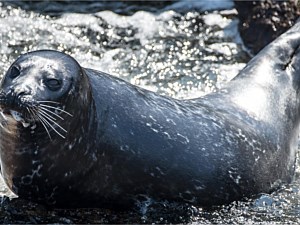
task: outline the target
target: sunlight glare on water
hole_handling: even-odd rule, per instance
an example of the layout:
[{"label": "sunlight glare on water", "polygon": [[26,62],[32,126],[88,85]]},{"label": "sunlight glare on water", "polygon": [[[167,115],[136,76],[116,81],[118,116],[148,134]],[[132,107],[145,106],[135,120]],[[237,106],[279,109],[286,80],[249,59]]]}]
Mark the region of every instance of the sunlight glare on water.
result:
[{"label": "sunlight glare on water", "polygon": [[[103,11],[93,14],[86,14],[66,13],[59,17],[51,17],[17,9],[13,9],[9,7],[1,10],[3,22],[0,26],[1,30],[0,34],[2,43],[6,43],[0,52],[4,56],[2,68],[6,69],[8,65],[6,56],[10,62],[21,53],[39,49],[55,49],[67,52],[76,58],[83,66],[103,71],[122,78],[132,83],[157,92],[164,95],[168,95],[177,98],[191,98],[200,96],[207,92],[213,91],[216,87],[229,80],[245,65],[242,61],[237,62],[232,59],[232,54],[245,58],[244,53],[239,50],[241,42],[236,40],[238,36],[237,31],[237,19],[227,18],[216,13],[206,14],[208,13],[190,12],[182,15],[174,11],[164,11],[157,15],[143,11],[139,11],[130,16],[121,16],[111,11]],[[215,25],[211,21],[218,21]],[[232,11],[233,16],[236,11]]]}]

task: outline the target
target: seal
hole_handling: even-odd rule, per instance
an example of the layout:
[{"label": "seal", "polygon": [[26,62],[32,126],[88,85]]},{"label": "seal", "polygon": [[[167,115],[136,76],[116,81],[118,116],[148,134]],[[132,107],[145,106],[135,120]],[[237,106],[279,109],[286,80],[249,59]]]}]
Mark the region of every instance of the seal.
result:
[{"label": "seal", "polygon": [[19,197],[61,207],[128,206],[147,199],[186,202],[203,206],[208,206],[227,203],[264,192],[270,192],[279,185],[291,182],[294,172],[300,117],[300,65],[300,22],[269,45],[254,58],[246,66],[236,77],[220,90],[197,99],[178,100],[156,94],[99,71],[83,68],[70,56],[57,51],[43,50],[28,53],[20,56],[12,65],[4,77],[0,86],[1,126],[0,152],[1,160],[1,172],[8,187]]}]

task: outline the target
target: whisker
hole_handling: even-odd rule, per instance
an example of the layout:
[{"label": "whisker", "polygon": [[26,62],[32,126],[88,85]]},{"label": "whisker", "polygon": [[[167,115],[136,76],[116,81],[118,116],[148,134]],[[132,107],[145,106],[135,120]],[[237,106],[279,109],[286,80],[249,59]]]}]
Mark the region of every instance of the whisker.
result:
[{"label": "whisker", "polygon": [[7,118],[4,114],[3,111],[0,111],[1,116],[6,120],[7,120]]},{"label": "whisker", "polygon": [[6,130],[7,130],[2,124],[2,122],[0,122],[0,127]]},{"label": "whisker", "polygon": [[28,112],[28,113],[33,121],[34,121],[34,118],[29,108],[30,107],[26,107],[26,109]]},{"label": "whisker", "polygon": [[[4,129],[2,130],[4,130],[9,133],[12,133],[9,131],[10,130],[3,126],[5,125],[2,124],[2,120],[0,123],[0,127]],[[0,111],[0,115],[4,118],[3,119],[7,125],[7,118],[2,111]]]},{"label": "whisker", "polygon": [[37,112],[45,116],[46,117],[48,117],[55,121],[57,120],[57,119],[45,112],[41,110],[38,110]]},{"label": "whisker", "polygon": [[27,107],[27,108],[32,120],[35,121],[35,120],[39,120],[39,117],[35,114],[37,113],[34,109]]},{"label": "whisker", "polygon": [[33,120],[34,120],[34,117],[41,122],[41,123],[45,129],[50,139],[51,141],[52,139],[52,138],[49,132],[47,127],[44,122],[40,119],[38,115],[36,115],[34,110],[32,109],[27,108],[27,109]]},{"label": "whisker", "polygon": [[[4,120],[6,119],[6,118],[2,111],[0,113]],[[3,125],[2,126],[2,122],[0,122],[0,127],[4,129],[5,129]]]},{"label": "whisker", "polygon": [[53,130],[54,131],[60,136],[65,139],[65,136],[64,136],[53,127],[46,118],[45,119],[42,115],[38,114],[37,116],[42,120],[46,123],[45,124],[52,128]]},{"label": "whisker", "polygon": [[47,128],[45,127],[49,127],[51,128],[60,136],[65,139],[66,137],[57,130],[51,123],[52,123],[62,130],[63,132],[68,133],[68,131],[66,130],[56,122],[55,123],[56,118],[55,118],[47,113],[48,112],[43,111],[44,109],[45,108],[37,107],[32,109],[35,113],[35,114],[39,119],[47,131],[49,133]]},{"label": "whisker", "polygon": [[73,115],[66,111],[60,108],[47,105],[43,104],[40,104],[40,107],[43,108],[45,107],[54,109],[62,112],[65,113],[70,116],[73,117]]},{"label": "whisker", "polygon": [[58,104],[62,104],[60,102],[50,101],[36,101],[39,103],[49,103]]},{"label": "whisker", "polygon": [[42,117],[39,115],[37,115],[38,118],[41,123],[45,129],[51,141],[52,139],[52,138],[49,131],[47,127],[47,125],[44,121]]},{"label": "whisker", "polygon": [[51,114],[56,116],[62,120],[64,120],[64,118],[60,116],[56,113],[46,108],[38,107],[37,106],[37,110],[39,111],[43,111],[46,112],[44,111],[51,113]]},{"label": "whisker", "polygon": [[49,122],[49,121],[53,123],[63,131],[66,133],[68,132],[56,122],[52,119],[51,118],[46,116],[47,115],[39,114],[41,112],[38,112],[39,115],[43,117],[43,118]]}]

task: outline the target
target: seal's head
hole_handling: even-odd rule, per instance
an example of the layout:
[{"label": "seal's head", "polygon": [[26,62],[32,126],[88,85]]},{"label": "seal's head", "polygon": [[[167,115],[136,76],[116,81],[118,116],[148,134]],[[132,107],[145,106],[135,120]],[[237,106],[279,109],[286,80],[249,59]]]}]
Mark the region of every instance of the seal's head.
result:
[{"label": "seal's head", "polygon": [[[72,57],[60,52],[48,50],[41,50],[28,53],[20,56],[9,68],[0,85],[0,142],[1,172],[7,185],[18,195],[33,197],[38,196],[42,198],[43,193],[52,194],[54,190],[64,182],[64,176],[70,169],[72,165],[65,163],[57,163],[58,158],[66,162],[72,157],[69,153],[75,145],[81,150],[81,142],[87,130],[85,121],[91,110],[91,92],[88,79],[84,71]],[[46,180],[50,173],[54,180]],[[44,190],[39,189],[40,186],[44,186]],[[49,195],[43,197],[49,200]],[[58,173],[52,171],[60,171]]]},{"label": "seal's head", "polygon": [[66,102],[73,98],[77,98],[78,89],[82,89],[79,84],[82,77],[83,71],[77,62],[71,57],[61,52],[51,51],[37,51],[25,54],[19,57],[11,66],[8,70],[1,83],[0,104],[2,111],[2,116],[6,115],[11,116],[17,121],[21,122],[25,127],[33,123],[38,122],[42,124],[47,132],[51,129],[64,138],[67,131],[55,121],[63,119],[63,115],[72,116],[70,112],[66,108]]}]

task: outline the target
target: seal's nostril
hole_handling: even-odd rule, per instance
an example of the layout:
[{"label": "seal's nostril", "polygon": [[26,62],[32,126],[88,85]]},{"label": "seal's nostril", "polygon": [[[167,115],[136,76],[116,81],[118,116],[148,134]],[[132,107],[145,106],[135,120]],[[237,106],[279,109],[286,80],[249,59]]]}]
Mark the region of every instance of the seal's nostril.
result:
[{"label": "seal's nostril", "polygon": [[16,98],[19,98],[27,94],[28,94],[28,93],[24,91],[20,91],[19,93],[16,93]]},{"label": "seal's nostril", "polygon": [[14,94],[15,95],[18,97],[24,95],[30,95],[31,93],[31,88],[26,85],[26,86],[23,85],[19,87],[14,88],[16,89],[11,89],[11,90]]}]

